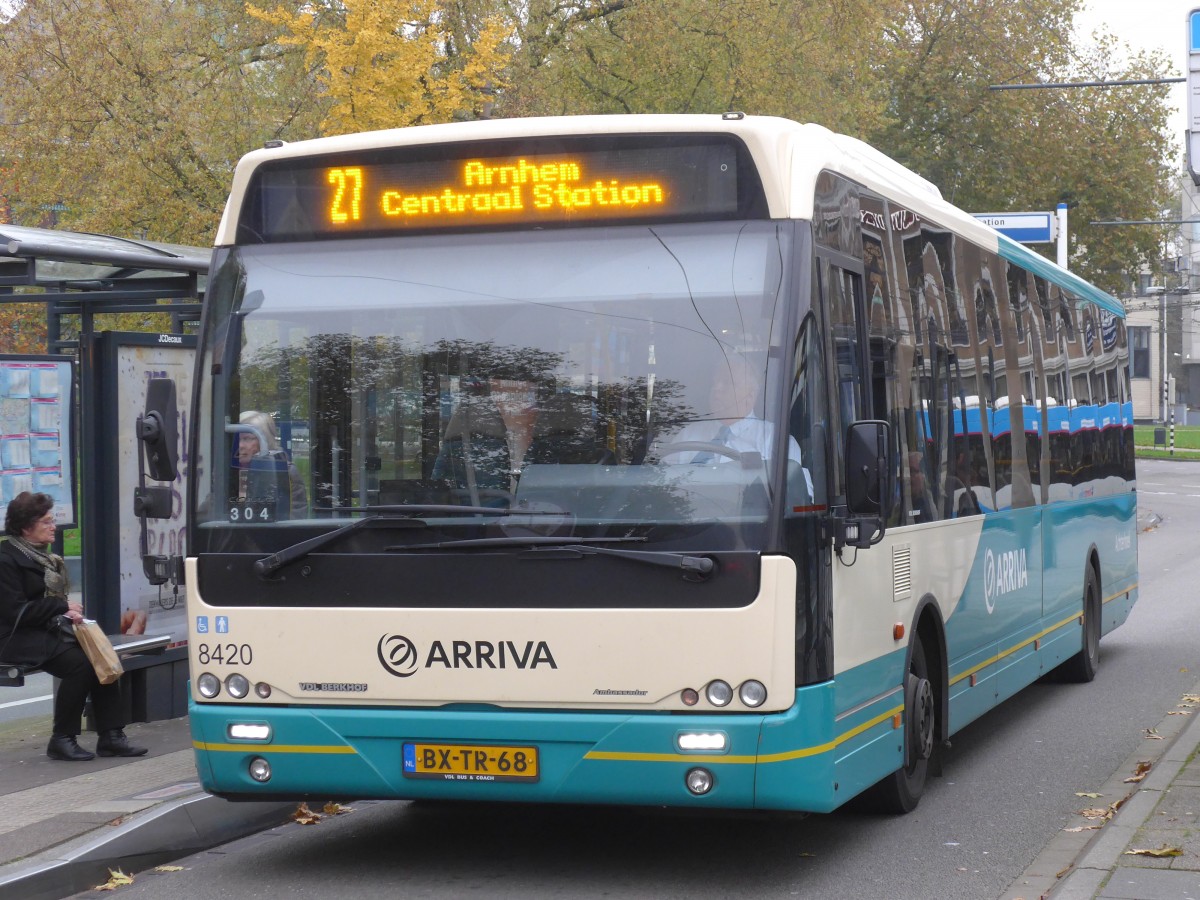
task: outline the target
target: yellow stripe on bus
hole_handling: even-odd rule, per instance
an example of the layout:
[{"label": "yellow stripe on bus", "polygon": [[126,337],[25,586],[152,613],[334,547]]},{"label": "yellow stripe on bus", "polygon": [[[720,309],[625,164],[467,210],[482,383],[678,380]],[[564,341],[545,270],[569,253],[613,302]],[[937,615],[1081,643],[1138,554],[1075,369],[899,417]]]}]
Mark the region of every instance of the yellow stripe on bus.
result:
[{"label": "yellow stripe on bus", "polygon": [[346,754],[357,755],[357,750],[351,746],[315,745],[298,745],[211,743],[199,741],[193,741],[193,746],[196,750],[214,752],[292,753],[325,754]]},{"label": "yellow stripe on bus", "polygon": [[735,756],[607,751],[591,751],[585,754],[585,759],[592,760],[634,762],[651,762],[729,764],[754,764],[783,762],[818,755],[832,750],[849,740],[902,712],[903,706],[897,706],[839,735],[832,741],[820,745],[783,752],[756,756],[746,755]]}]

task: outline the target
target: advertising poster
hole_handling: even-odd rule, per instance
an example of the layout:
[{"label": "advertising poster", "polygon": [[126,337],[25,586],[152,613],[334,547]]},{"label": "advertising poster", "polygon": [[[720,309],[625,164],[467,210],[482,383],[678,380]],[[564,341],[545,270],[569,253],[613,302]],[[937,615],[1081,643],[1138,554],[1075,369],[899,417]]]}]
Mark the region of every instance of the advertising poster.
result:
[{"label": "advertising poster", "polygon": [[74,498],[72,424],[74,376],[72,358],[66,357],[0,356],[0,502],[5,506],[22,491],[44,492],[54,499],[53,513],[59,526],[76,525]]},{"label": "advertising poster", "polygon": [[[169,519],[147,519],[148,554],[172,557],[184,555],[186,546],[185,485],[188,469],[186,422],[190,405],[194,348],[178,345],[179,336],[164,335],[159,338],[172,340],[161,344],[126,344],[117,346],[117,418],[119,485],[120,630],[125,634],[171,634],[170,647],[186,645],[185,587],[170,583],[150,585],[143,568],[141,540],[141,520],[133,512],[133,495],[139,484],[137,419],[144,411],[148,381],[153,378],[171,378],[175,383],[178,412],[179,458],[178,475],[172,487],[172,513]],[[147,479],[146,487],[165,486],[162,482]]]}]

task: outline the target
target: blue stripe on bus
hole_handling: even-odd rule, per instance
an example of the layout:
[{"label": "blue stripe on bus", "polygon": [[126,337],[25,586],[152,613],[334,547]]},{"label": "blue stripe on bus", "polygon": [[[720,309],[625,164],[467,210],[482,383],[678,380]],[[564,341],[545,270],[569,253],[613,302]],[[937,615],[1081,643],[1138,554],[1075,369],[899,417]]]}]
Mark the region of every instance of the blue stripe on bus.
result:
[{"label": "blue stripe on bus", "polygon": [[998,248],[1000,256],[1015,263],[1039,276],[1064,286],[1076,295],[1095,304],[1121,318],[1125,317],[1124,307],[1118,300],[1071,273],[1062,269],[1046,258],[1030,250],[1023,245],[1000,233],[998,237]]}]

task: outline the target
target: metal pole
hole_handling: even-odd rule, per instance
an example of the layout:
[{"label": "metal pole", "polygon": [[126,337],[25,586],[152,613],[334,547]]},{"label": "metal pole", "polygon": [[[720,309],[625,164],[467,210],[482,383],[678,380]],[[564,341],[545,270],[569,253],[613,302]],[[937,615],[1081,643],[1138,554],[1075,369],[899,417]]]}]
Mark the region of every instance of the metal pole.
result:
[{"label": "metal pole", "polygon": [[[1174,390],[1169,390],[1169,439],[1169,454],[1173,456],[1175,445],[1175,441]],[[1169,378],[1169,382],[1174,380]]]},{"label": "metal pole", "polygon": [[1167,424],[1168,389],[1167,345],[1166,312],[1166,297],[1164,292],[1160,297],[1162,312],[1161,320],[1162,340],[1161,359],[1162,381],[1162,400],[1161,419],[1163,424]]},{"label": "metal pole", "polygon": [[1064,269],[1068,269],[1068,208],[1066,203],[1058,203],[1057,208],[1058,229],[1057,242],[1057,264]]}]

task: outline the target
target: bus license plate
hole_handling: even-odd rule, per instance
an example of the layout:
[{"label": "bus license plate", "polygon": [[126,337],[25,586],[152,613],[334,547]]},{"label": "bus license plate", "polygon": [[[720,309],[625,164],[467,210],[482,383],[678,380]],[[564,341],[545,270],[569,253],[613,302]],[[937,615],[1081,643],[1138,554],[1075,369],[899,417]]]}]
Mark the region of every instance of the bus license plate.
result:
[{"label": "bus license plate", "polygon": [[532,746],[471,745],[455,744],[407,743],[403,743],[403,773],[404,777],[435,779],[450,781],[491,782],[536,782],[539,778],[539,764],[537,748]]}]

